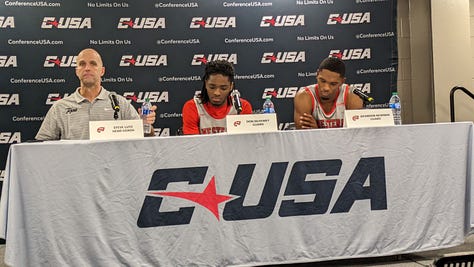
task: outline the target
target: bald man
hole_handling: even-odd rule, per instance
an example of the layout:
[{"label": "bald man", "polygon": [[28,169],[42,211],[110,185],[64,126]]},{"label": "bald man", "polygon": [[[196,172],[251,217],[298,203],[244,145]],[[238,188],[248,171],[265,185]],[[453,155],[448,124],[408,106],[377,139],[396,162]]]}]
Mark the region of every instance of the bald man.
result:
[{"label": "bald man", "polygon": [[[89,121],[113,120],[114,114],[109,96],[111,93],[101,86],[101,77],[105,74],[105,69],[100,54],[94,49],[88,48],[83,50],[78,54],[77,59],[76,75],[80,81],[80,85],[73,94],[60,100],[55,102],[46,115],[44,120],[35,138],[38,140],[76,140],[89,139]],[[115,95],[121,110],[118,112],[118,119],[125,120],[131,120],[140,119],[139,114],[129,102],[123,96]],[[145,119],[147,123],[154,124],[156,113],[155,115],[156,106],[153,106],[152,111]],[[155,135],[153,131],[151,135]]]}]

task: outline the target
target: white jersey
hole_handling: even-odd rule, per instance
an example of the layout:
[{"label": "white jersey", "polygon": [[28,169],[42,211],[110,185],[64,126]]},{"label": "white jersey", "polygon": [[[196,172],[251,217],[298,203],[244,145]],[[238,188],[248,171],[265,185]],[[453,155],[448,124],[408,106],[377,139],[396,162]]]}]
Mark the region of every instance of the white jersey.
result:
[{"label": "white jersey", "polygon": [[[220,119],[212,117],[206,110],[203,105],[201,99],[195,95],[194,100],[199,116],[199,124],[200,134],[208,134],[215,133],[226,132],[226,116]],[[232,104],[227,115],[235,115],[239,113]]]},{"label": "white jersey", "polygon": [[312,95],[312,115],[315,119],[319,128],[336,128],[343,127],[344,118],[344,114],[346,107],[346,102],[350,89],[349,85],[345,84],[341,85],[337,94],[336,100],[333,106],[329,112],[325,112],[321,105],[318,95],[317,84],[313,84],[305,88],[306,91]]}]

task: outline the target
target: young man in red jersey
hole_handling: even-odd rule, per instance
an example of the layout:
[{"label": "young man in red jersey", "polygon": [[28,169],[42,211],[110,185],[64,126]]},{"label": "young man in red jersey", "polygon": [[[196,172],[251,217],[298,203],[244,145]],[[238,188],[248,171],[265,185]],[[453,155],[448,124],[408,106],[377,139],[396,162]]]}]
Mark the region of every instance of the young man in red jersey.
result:
[{"label": "young man in red jersey", "polygon": [[[231,93],[234,88],[234,67],[230,62],[222,60],[210,61],[206,66],[203,81],[203,87],[200,94],[189,100],[185,104],[182,111],[183,125],[182,129],[184,134],[208,134],[226,132],[226,116],[229,115],[239,114],[233,103],[231,97]],[[252,114],[252,109],[251,105],[247,100],[240,98],[242,109],[241,114]]]},{"label": "young man in red jersey", "polygon": [[348,84],[345,84],[345,67],[344,63],[341,59],[334,57],[330,57],[325,59],[321,62],[316,74],[317,84],[310,85],[299,91],[294,98],[294,121],[297,129],[332,128],[343,127],[344,117],[344,111],[347,109],[363,109],[363,102],[358,96],[351,92]]}]

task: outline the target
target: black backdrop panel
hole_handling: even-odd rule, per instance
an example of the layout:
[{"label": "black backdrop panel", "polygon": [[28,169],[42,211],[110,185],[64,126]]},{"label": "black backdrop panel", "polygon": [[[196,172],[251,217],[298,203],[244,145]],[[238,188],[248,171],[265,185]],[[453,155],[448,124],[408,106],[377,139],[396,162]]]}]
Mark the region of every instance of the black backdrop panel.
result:
[{"label": "black backdrop panel", "polygon": [[74,68],[77,53],[84,48],[91,47],[101,52],[106,70],[103,80],[103,86],[128,98],[136,108],[148,97],[158,106],[155,128],[161,136],[175,135],[181,124],[181,108],[202,86],[201,78],[206,60],[226,59],[234,63],[236,70],[236,87],[253,106],[255,112],[260,112],[266,92],[272,92],[281,130],[293,121],[293,97],[298,89],[315,82],[315,71],[320,61],[329,55],[340,56],[347,64],[347,82],[361,89],[377,100],[369,108],[386,107],[392,91],[396,91],[397,63],[396,0],[314,0],[220,1],[212,0],[190,1],[15,1],[0,2],[0,178],[3,178],[8,149],[11,144],[32,140],[51,104],[73,92],[79,84]]}]

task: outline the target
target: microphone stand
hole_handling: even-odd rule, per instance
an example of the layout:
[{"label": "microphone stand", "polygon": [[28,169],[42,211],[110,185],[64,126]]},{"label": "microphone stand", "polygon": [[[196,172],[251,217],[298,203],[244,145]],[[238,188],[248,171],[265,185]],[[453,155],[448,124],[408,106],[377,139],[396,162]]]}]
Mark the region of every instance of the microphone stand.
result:
[{"label": "microphone stand", "polygon": [[365,99],[361,99],[363,100],[363,108],[366,109],[367,107],[366,106],[372,102],[374,101],[369,101]]},{"label": "microphone stand", "polygon": [[118,112],[120,111],[120,107],[116,98],[115,92],[111,92],[109,95],[109,98],[111,102],[112,107],[114,111],[114,119],[117,120],[118,118]]},{"label": "microphone stand", "polygon": [[352,92],[360,98],[363,102],[363,108],[366,108],[367,104],[374,102],[374,98],[371,97],[367,95],[358,89],[354,89]]},{"label": "microphone stand", "polygon": [[231,100],[233,105],[237,111],[237,114],[240,114],[242,110],[242,108],[240,98],[240,94],[237,89],[233,89],[231,93]]}]

